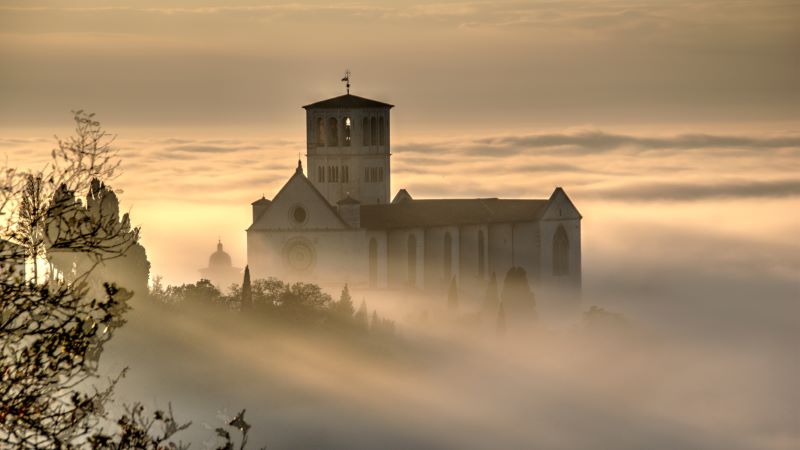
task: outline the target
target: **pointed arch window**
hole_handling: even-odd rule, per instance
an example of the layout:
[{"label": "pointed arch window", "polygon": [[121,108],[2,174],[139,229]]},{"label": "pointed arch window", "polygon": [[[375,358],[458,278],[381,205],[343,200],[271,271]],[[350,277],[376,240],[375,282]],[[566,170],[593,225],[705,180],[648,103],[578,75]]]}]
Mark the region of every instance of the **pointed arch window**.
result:
[{"label": "pointed arch window", "polygon": [[338,126],[336,118],[328,118],[328,125],[327,146],[338,146]]},{"label": "pointed arch window", "polygon": [[385,131],[384,118],[380,116],[379,121],[378,129],[379,131],[379,144],[381,145],[385,145]]},{"label": "pointed arch window", "polygon": [[552,255],[553,259],[553,276],[565,276],[569,275],[569,240],[565,228],[560,224],[555,233],[553,240],[553,251]]},{"label": "pointed arch window", "polygon": [[317,117],[315,127],[315,141],[318,146],[324,146],[324,119],[321,117]]},{"label": "pointed arch window", "polygon": [[366,146],[369,145],[369,119],[365,117],[363,120],[362,130],[362,141],[363,139],[362,145]]},{"label": "pointed arch window", "polygon": [[407,245],[407,268],[408,284],[415,287],[417,279],[417,240],[415,234],[410,234],[408,238]]},{"label": "pointed arch window", "polygon": [[323,182],[325,181],[325,169],[323,166],[319,166],[318,169],[318,182],[322,183]]},{"label": "pointed arch window", "polygon": [[370,136],[371,134],[371,145],[377,145],[378,141],[377,124],[377,122],[376,117],[372,117],[370,121],[371,125],[370,127],[371,129]]},{"label": "pointed arch window", "polygon": [[377,287],[377,243],[375,238],[372,238],[369,243],[369,283],[370,287]]}]

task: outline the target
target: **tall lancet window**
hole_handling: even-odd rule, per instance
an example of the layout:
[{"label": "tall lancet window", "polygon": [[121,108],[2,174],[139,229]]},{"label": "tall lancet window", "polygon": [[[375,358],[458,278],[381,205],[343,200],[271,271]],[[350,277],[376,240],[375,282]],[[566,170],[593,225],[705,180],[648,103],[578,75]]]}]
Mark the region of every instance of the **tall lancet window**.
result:
[{"label": "tall lancet window", "polygon": [[365,117],[363,120],[362,131],[361,129],[363,141],[362,145],[366,146],[369,145],[370,140],[369,139],[369,119]]},{"label": "tall lancet window", "polygon": [[407,245],[407,268],[408,284],[411,286],[416,286],[417,276],[417,242],[416,238],[414,234],[410,234],[408,238]]},{"label": "tall lancet window", "polygon": [[370,131],[371,139],[371,144],[373,145],[377,145],[378,141],[377,125],[377,121],[375,117],[372,117],[370,122],[371,124],[370,129],[371,127],[371,133]]},{"label": "tall lancet window", "polygon": [[338,127],[336,118],[328,118],[328,125],[327,146],[338,146]]},{"label": "tall lancet window", "polygon": [[352,126],[350,117],[345,117],[343,121],[343,146],[350,146],[351,142]]},{"label": "tall lancet window", "polygon": [[376,239],[372,238],[369,244],[369,283],[370,287],[375,287],[377,284],[377,245]]},{"label": "tall lancet window", "polygon": [[452,276],[452,238],[450,233],[446,231],[444,238],[443,256],[444,270],[444,277],[446,281],[450,280]]},{"label": "tall lancet window", "polygon": [[569,273],[569,243],[566,231],[562,225],[560,225],[555,233],[553,241],[553,276],[567,276]]},{"label": "tall lancet window", "polygon": [[317,146],[324,146],[324,122],[323,118],[319,117],[316,120],[315,132],[316,142]]},{"label": "tall lancet window", "polygon": [[380,116],[379,121],[379,144],[381,145],[385,145],[385,131],[384,118]]}]

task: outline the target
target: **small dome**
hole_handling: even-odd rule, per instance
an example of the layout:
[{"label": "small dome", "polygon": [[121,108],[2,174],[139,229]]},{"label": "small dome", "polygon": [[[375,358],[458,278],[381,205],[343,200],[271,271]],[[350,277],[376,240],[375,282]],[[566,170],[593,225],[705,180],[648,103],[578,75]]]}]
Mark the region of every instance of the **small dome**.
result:
[{"label": "small dome", "polygon": [[232,263],[230,255],[223,250],[223,246],[220,240],[217,245],[217,251],[212,254],[209,258],[209,268],[227,267],[231,267]]}]

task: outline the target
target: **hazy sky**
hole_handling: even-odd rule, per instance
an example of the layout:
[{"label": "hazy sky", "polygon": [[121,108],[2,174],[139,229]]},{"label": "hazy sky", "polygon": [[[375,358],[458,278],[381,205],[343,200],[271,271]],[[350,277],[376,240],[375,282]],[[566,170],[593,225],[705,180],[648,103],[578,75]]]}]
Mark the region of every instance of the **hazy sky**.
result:
[{"label": "hazy sky", "polygon": [[[622,223],[633,223],[645,246],[654,246],[675,232],[703,242],[711,234],[722,248],[731,248],[729,238],[755,249],[764,242],[788,252],[787,257],[761,254],[782,277],[800,274],[796,237],[800,183],[800,3],[779,1],[437,2],[303,3],[167,1],[64,2],[0,1],[0,149],[12,164],[27,165],[46,160],[54,143],[52,135],[70,133],[70,109],[92,110],[117,139],[125,172],[114,184],[142,233],[155,272],[174,282],[193,281],[221,236],[237,265],[244,266],[245,229],[249,224],[250,202],[264,194],[271,198],[292,172],[298,152],[304,152],[304,104],[343,93],[339,80],[345,67],[353,71],[353,93],[397,104],[392,117],[393,167],[392,192],[406,186],[417,197],[458,196],[547,197],[557,184],[564,187],[584,214],[585,274],[588,280],[626,249]],[[637,251],[640,260],[651,252]]]},{"label": "hazy sky", "polygon": [[590,124],[710,123],[796,121],[800,112],[799,3],[790,1],[496,1],[456,2],[378,1],[374,2],[154,1],[0,1],[0,123],[4,126],[54,126],[62,123],[64,111],[79,107],[98,112],[114,129],[130,126],[249,128],[297,133],[303,115],[299,106],[343,91],[338,81],[345,67],[353,71],[354,93],[383,99],[398,105],[395,124],[406,132],[464,128],[487,130]]}]

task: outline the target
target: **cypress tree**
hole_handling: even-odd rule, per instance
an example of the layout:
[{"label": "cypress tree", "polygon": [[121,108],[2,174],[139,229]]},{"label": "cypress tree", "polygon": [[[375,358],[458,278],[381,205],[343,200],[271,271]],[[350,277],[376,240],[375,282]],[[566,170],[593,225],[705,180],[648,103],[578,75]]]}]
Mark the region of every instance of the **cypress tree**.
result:
[{"label": "cypress tree", "polygon": [[252,296],[251,281],[249,265],[245,267],[244,276],[241,292],[241,312],[251,312],[254,308]]},{"label": "cypress tree", "polygon": [[355,319],[358,327],[367,332],[369,326],[368,319],[369,319],[368,314],[366,302],[362,298],[362,302],[358,310],[355,315]]},{"label": "cypress tree", "polygon": [[349,291],[349,287],[346,283],[340,295],[340,298],[336,305],[337,313],[343,317],[348,318],[352,317],[355,311]]}]

